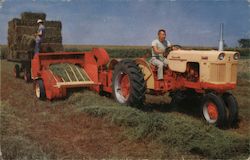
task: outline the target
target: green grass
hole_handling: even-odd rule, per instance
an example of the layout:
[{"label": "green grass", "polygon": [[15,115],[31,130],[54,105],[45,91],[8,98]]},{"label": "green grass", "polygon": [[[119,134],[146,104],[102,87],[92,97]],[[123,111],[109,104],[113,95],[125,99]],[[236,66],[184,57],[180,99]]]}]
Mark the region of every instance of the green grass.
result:
[{"label": "green grass", "polygon": [[15,115],[15,110],[14,112],[13,107],[9,106],[8,102],[2,101],[1,100],[0,111],[0,117],[1,123],[0,127],[1,135],[1,148],[3,155],[3,159],[9,160],[20,159],[41,159],[45,160],[53,158],[52,156],[47,153],[44,152],[38,144],[25,135],[25,130],[24,132],[25,127],[24,125],[28,123],[24,119],[19,117]]},{"label": "green grass", "polygon": [[[122,126],[127,128],[124,134],[130,139],[137,140],[147,139],[153,142],[158,143],[168,148],[169,146],[174,150],[200,155],[209,158],[246,158],[249,153],[249,138],[233,132],[221,130],[213,126],[206,125],[198,119],[196,119],[186,115],[178,113],[176,113],[143,112],[143,111],[133,108],[117,104],[112,100],[108,98],[100,96],[90,91],[83,91],[85,92],[75,93],[69,98],[69,103],[76,107],[76,114],[79,113],[84,112],[97,117],[102,117],[119,126]],[[98,99],[98,101],[94,101],[94,99]]]}]

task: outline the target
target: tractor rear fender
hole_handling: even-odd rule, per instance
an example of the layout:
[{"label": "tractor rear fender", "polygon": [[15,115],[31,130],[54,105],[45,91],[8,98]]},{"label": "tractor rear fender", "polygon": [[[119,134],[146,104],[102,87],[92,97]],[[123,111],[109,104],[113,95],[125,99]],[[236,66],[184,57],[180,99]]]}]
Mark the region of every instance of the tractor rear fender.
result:
[{"label": "tractor rear fender", "polygon": [[112,58],[108,65],[108,70],[114,70],[116,64],[117,64],[123,59],[119,59],[115,58],[113,60]]},{"label": "tractor rear fender", "polygon": [[145,60],[146,59],[141,58],[137,58],[136,60],[135,58],[135,63],[138,65],[142,72],[144,76],[144,79],[146,83],[147,88],[150,89],[154,89],[155,83],[154,79],[153,72],[150,66],[150,63]]}]

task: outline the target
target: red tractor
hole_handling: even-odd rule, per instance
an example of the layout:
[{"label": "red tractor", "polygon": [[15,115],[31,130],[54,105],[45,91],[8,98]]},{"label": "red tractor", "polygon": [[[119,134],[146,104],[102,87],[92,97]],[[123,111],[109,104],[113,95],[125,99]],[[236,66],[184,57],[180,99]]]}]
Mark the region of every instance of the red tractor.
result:
[{"label": "red tractor", "polygon": [[[32,61],[32,78],[35,82],[35,92],[37,97],[41,99],[46,98],[50,100],[56,98],[65,97],[67,94],[67,89],[77,87],[87,87],[99,93],[106,92],[112,94],[116,101],[122,104],[139,107],[144,105],[145,98],[145,94],[160,95],[167,93],[172,97],[172,102],[177,103],[186,99],[195,97],[201,100],[201,108],[204,119],[210,124],[214,124],[219,127],[229,126],[233,126],[237,124],[238,116],[238,105],[234,96],[228,91],[236,88],[237,66],[240,53],[228,51],[217,51],[213,50],[209,51],[185,50],[179,49],[170,51],[167,57],[168,63],[168,67],[164,68],[164,80],[157,80],[157,68],[151,64],[144,58],[118,60],[114,59],[110,60],[109,56],[105,50],[101,48],[94,48],[91,52],[68,53],[64,52],[58,53],[42,53],[35,55]],[[70,81],[64,81],[62,77],[54,74],[50,69],[50,65],[64,63],[80,66],[81,72],[85,73],[88,78],[79,80],[68,75],[70,79],[75,79]],[[74,70],[71,76],[75,75],[80,71]]]}]

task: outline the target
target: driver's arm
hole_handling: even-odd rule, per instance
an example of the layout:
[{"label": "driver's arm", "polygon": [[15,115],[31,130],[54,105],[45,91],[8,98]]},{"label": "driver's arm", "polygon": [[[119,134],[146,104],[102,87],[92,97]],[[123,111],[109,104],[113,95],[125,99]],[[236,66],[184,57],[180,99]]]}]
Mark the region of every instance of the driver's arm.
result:
[{"label": "driver's arm", "polygon": [[165,51],[158,50],[156,46],[152,46],[154,53],[159,54],[163,54],[164,52]]}]

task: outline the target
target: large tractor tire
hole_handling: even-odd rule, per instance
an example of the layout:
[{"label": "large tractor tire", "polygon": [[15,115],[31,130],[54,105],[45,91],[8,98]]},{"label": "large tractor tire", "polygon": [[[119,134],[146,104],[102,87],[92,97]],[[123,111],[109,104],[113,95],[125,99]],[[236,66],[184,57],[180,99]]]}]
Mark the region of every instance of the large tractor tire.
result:
[{"label": "large tractor tire", "polygon": [[39,79],[35,81],[34,88],[36,97],[41,100],[44,100],[46,97],[45,89],[43,81],[40,79]]},{"label": "large tractor tire", "polygon": [[14,74],[15,78],[19,78],[20,76],[20,68],[18,64],[17,63],[14,67]]},{"label": "large tractor tire", "polygon": [[207,123],[212,124],[220,128],[224,128],[225,127],[226,115],[226,108],[224,103],[221,97],[217,96],[218,95],[211,93],[207,93],[209,94],[204,95],[201,103],[201,109],[202,115],[204,119]]},{"label": "large tractor tire", "polygon": [[146,85],[145,81],[144,80],[144,76],[139,68],[134,61],[130,60],[126,59],[128,60],[123,60],[118,63],[115,67],[113,74],[112,81],[112,92],[113,96],[117,102],[135,107],[142,107],[145,99]]},{"label": "large tractor tire", "polygon": [[233,128],[237,127],[238,123],[238,104],[236,98],[230,93],[224,93],[222,97],[224,101],[227,108],[228,113],[227,115],[227,119],[229,127],[233,127]]}]

